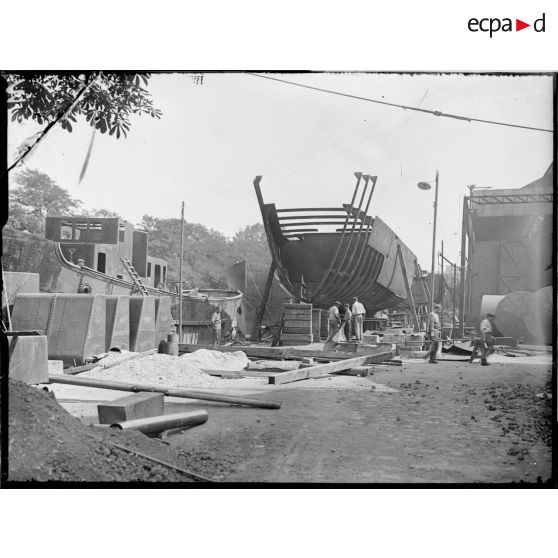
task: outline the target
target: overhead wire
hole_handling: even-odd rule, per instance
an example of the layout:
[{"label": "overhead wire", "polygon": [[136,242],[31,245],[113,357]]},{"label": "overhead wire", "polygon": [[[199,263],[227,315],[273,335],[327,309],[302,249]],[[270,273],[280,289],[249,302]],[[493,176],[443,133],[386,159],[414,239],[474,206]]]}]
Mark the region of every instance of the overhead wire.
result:
[{"label": "overhead wire", "polygon": [[471,122],[476,122],[504,126],[546,132],[553,133],[553,130],[499,121],[489,120],[443,112],[436,110],[425,109],[415,106],[404,105],[356,95],[303,84],[269,76],[249,72],[245,72],[252,76],[279,82],[303,88],[314,90],[331,94],[379,104],[407,110],[415,111],[440,117],[451,118]]},{"label": "overhead wire", "polygon": [[[377,120],[346,135],[336,139],[322,147],[308,153],[302,157],[269,170],[264,173],[267,175],[272,174],[283,168],[297,164],[328,148],[349,138],[359,134],[368,129],[390,119],[397,117],[397,114],[391,114]],[[190,216],[197,215],[210,208],[214,207],[215,203],[207,204],[208,199],[220,198],[220,195],[246,186],[246,182],[243,182],[223,190],[209,197],[204,198],[203,202],[197,205],[193,204],[190,208]],[[283,177],[270,180],[268,183],[274,183],[289,177],[298,172],[330,158],[335,155],[330,155],[321,159],[316,162],[294,171]],[[437,89],[431,95],[435,95],[448,88],[453,86],[465,78],[465,76],[461,76],[455,81]],[[216,203],[223,203],[233,199],[237,195],[231,195],[221,199]],[[412,118],[396,124],[392,127],[383,131],[388,131],[414,118]],[[443,103],[443,104],[462,94],[462,92]],[[340,149],[340,151],[347,150],[349,146]],[[476,84],[474,87],[481,84]],[[371,137],[376,137],[377,134]],[[383,133],[381,130],[379,134]]]}]

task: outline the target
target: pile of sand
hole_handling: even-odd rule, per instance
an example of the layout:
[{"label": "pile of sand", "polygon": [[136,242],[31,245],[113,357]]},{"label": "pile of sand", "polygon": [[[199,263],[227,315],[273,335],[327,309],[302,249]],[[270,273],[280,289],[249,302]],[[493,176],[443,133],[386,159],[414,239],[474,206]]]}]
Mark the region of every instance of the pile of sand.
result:
[{"label": "pile of sand", "polygon": [[192,353],[183,354],[180,358],[201,369],[222,370],[237,371],[245,369],[250,361],[244,352],[238,351],[228,353],[204,349],[200,349]]},{"label": "pile of sand", "polygon": [[[150,384],[173,387],[194,388],[214,387],[221,384],[221,380],[205,373],[201,369],[222,370],[242,370],[249,362],[246,354],[241,351],[229,353],[201,349],[193,353],[184,355],[180,357],[162,354],[153,354],[106,369],[95,369],[81,373],[79,377],[84,377],[141,384]],[[124,352],[118,356],[110,355],[101,361],[103,364],[135,353]]]}]

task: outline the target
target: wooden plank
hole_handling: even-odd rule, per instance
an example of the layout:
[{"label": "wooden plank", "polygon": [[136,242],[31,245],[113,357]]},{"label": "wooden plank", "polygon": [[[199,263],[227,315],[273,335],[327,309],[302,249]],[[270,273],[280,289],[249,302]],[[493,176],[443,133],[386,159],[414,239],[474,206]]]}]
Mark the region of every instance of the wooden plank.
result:
[{"label": "wooden plank", "polygon": [[373,372],[373,367],[365,365],[361,366],[354,367],[350,369],[337,372],[334,373],[337,375],[347,375],[365,377],[370,376]]},{"label": "wooden plank", "polygon": [[289,319],[286,315],[284,321],[284,329],[291,328],[289,327],[307,328],[308,332],[310,332],[312,328],[312,324],[311,319],[309,320]]},{"label": "wooden plank", "polygon": [[244,374],[244,371],[217,370],[209,369],[200,369],[205,373],[209,375],[214,376],[220,377],[224,379],[235,379],[242,378]]},{"label": "wooden plank", "polygon": [[284,303],[283,306],[286,309],[300,309],[298,310],[307,309],[312,309],[312,304],[300,303]]},{"label": "wooden plank", "polygon": [[307,334],[294,334],[282,333],[281,336],[281,340],[284,341],[301,341],[311,343],[313,338],[313,337],[311,333]]},{"label": "wooden plank", "polygon": [[279,409],[281,406],[281,402],[270,401],[226,395],[227,394],[212,393],[193,390],[188,390],[171,386],[142,384],[140,385],[132,383],[111,381],[63,375],[54,375],[49,375],[49,382],[99,388],[104,389],[137,392],[145,391],[161,393],[169,397],[178,397],[190,399],[222,402],[259,408]]},{"label": "wooden plank", "polygon": [[394,354],[390,351],[385,353],[371,356],[363,356],[330,363],[317,365],[312,367],[304,368],[290,372],[286,372],[270,375],[269,379],[269,383],[274,385],[283,384],[315,377],[351,369],[357,366],[361,366],[375,362],[381,362],[389,359]]},{"label": "wooden plank", "polygon": [[284,327],[282,334],[309,334],[313,331],[307,327]]},{"label": "wooden plank", "polygon": [[347,211],[343,208],[337,207],[332,207],[334,208],[328,207],[330,208],[290,208],[276,209],[276,213],[299,212],[314,212],[318,211],[331,212],[340,212],[344,213]]},{"label": "wooden plank", "polygon": [[284,309],[285,316],[301,316],[305,318],[311,318],[312,314],[312,310],[310,308],[302,310],[296,309]]}]

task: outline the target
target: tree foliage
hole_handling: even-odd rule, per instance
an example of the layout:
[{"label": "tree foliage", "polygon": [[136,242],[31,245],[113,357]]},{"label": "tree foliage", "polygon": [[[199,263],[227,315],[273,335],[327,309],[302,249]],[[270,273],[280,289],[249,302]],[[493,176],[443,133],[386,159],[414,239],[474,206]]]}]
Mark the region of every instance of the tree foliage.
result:
[{"label": "tree foliage", "polygon": [[25,169],[14,176],[14,183],[20,187],[12,187],[9,192],[9,219],[7,225],[15,229],[29,232],[39,235],[44,235],[45,225],[45,217],[50,216],[76,216],[80,215],[94,217],[119,217],[118,213],[103,208],[88,210],[82,207],[82,201],[72,197],[68,191],[58,185],[52,178],[36,169]]},{"label": "tree foliage", "polygon": [[7,225],[20,230],[24,230],[36,234],[44,234],[44,223],[47,215],[70,215],[78,211],[82,204],[80,200],[74,198],[64,189],[59,186],[52,178],[36,169],[26,169],[16,174],[14,178],[19,187],[10,190],[9,220]]},{"label": "tree foliage", "polygon": [[[184,237],[183,280],[188,287],[226,288],[225,270],[238,261],[245,260],[254,264],[264,263],[268,265],[271,258],[268,249],[262,224],[250,225],[237,232],[232,239],[227,239],[222,233],[198,224],[185,222]],[[179,281],[180,227],[180,219],[159,219],[146,214],[139,225],[149,232],[149,254],[166,259],[169,265],[169,282]]]},{"label": "tree foliage", "polygon": [[54,75],[50,74],[31,74],[5,73],[8,84],[8,108],[11,113],[11,120],[21,123],[25,120],[35,120],[39,125],[47,124],[57,118],[68,109],[85,86],[93,82],[73,109],[61,122],[62,128],[70,132],[79,115],[83,115],[88,123],[102,133],[108,133],[117,137],[126,136],[131,126],[131,116],[145,114],[159,119],[163,113],[153,106],[151,95],[146,88],[151,75],[146,73],[128,74],[102,73],[89,73]]}]

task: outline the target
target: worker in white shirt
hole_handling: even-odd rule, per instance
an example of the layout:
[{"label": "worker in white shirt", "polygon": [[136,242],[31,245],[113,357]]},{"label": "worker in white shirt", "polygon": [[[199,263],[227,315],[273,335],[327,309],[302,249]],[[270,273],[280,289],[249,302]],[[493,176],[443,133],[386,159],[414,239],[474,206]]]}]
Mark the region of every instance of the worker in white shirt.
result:
[{"label": "worker in white shirt", "polygon": [[220,345],[221,339],[221,330],[222,332],[221,325],[222,320],[221,317],[221,308],[217,305],[216,309],[211,318],[212,323],[214,332],[214,345]]},{"label": "worker in white shirt", "polygon": [[339,309],[340,305],[341,307],[341,302],[337,301],[329,308],[328,320],[329,328],[329,336],[331,336],[339,327],[341,323],[341,319]]},{"label": "worker in white shirt", "polygon": [[441,306],[437,304],[434,304],[433,311],[428,314],[427,319],[427,334],[430,341],[430,347],[428,355],[430,363],[437,363],[436,359],[439,347],[439,343],[441,338],[441,324],[438,312],[441,311]]},{"label": "worker in white shirt", "polygon": [[481,322],[479,327],[480,333],[480,338],[475,340],[473,346],[473,350],[469,362],[473,362],[476,357],[480,350],[481,365],[485,366],[489,365],[487,358],[493,351],[494,339],[492,335],[493,329],[493,321],[495,316],[489,312],[486,317]]},{"label": "worker in white shirt", "polygon": [[363,324],[366,312],[363,304],[359,302],[358,297],[354,297],[354,301],[352,307],[352,311],[354,327],[354,332],[355,336],[360,343],[363,339]]}]

